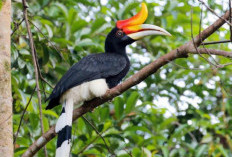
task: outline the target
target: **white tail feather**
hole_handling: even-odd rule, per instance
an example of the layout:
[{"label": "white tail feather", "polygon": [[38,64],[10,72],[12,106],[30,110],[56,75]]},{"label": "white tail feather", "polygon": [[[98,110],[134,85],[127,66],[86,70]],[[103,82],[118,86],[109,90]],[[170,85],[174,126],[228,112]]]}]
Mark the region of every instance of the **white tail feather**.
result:
[{"label": "white tail feather", "polygon": [[[57,122],[55,129],[56,133],[58,133],[58,137],[56,153],[56,157],[69,157],[70,153],[71,144],[71,130],[72,124],[73,106],[73,100],[71,99],[69,99],[64,101],[63,106],[64,112],[62,112]],[[65,127],[69,127],[69,129],[64,129]],[[68,138],[69,136],[70,138]]]},{"label": "white tail feather", "polygon": [[69,157],[70,155],[71,143],[70,142],[66,140],[66,141],[63,142],[61,146],[62,147],[57,148],[56,151],[56,157]]}]

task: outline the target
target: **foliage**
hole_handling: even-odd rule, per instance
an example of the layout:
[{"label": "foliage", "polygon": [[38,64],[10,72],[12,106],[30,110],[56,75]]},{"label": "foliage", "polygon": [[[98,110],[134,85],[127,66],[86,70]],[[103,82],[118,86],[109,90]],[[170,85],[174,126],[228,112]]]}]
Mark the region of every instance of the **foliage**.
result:
[{"label": "foliage", "polygon": [[[84,116],[91,121],[104,138],[111,151],[121,157],[131,156],[160,156],[169,157],[190,156],[194,157],[209,156],[232,156],[232,135],[231,131],[232,103],[231,95],[232,83],[230,72],[232,68],[228,66],[221,69],[214,69],[204,59],[197,55],[192,55],[185,59],[180,59],[163,67],[157,72],[137,86],[131,89],[120,96]],[[129,18],[138,11],[140,2],[120,0],[116,1],[110,0],[106,1],[80,0],[61,1],[45,0],[33,0],[28,2],[31,26],[41,72],[44,78],[53,85],[57,82],[70,66],[88,54],[104,52],[104,41],[107,34],[115,25],[116,20]],[[158,25],[169,31],[174,36],[170,38],[157,36],[148,37],[127,48],[132,65],[128,77],[153,60],[191,39],[191,4],[193,8],[193,35],[199,34],[200,9],[198,1],[164,0],[151,1],[147,0],[149,15],[146,23]],[[17,130],[22,113],[35,87],[34,71],[26,28],[24,21],[12,37],[12,83],[14,110],[14,134]],[[92,127],[84,119],[80,118],[73,125],[73,143],[72,152],[73,156],[109,156],[109,152],[103,141]],[[15,146],[15,156],[20,156],[41,134],[41,127],[39,121],[39,110],[36,93],[34,94],[26,112]],[[52,110],[43,110],[44,129],[47,131],[51,125],[55,124],[60,111],[60,106]],[[21,1],[13,1],[13,17],[12,28],[14,29],[23,17]],[[227,25],[211,36],[208,40],[214,41],[229,39],[230,35]],[[209,0],[208,4],[221,15],[228,8],[227,1],[215,1]],[[205,28],[218,18],[203,8],[203,21],[201,30]],[[43,109],[47,106],[45,99],[53,89],[44,82],[40,82],[43,95]],[[227,58],[204,55],[212,62],[216,61],[222,64],[229,62]],[[54,156],[56,139],[47,144],[48,156]],[[206,47],[228,50],[231,44],[221,44]],[[44,156],[43,149],[36,156]]]}]

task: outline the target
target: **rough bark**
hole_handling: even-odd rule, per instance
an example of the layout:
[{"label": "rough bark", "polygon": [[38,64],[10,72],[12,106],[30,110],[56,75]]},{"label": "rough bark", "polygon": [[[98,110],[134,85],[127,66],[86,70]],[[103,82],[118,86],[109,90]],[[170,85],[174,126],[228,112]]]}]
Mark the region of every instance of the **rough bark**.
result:
[{"label": "rough bark", "polygon": [[6,0],[2,1],[2,7],[0,10],[0,94],[0,146],[0,156],[3,157],[9,157],[13,156],[13,140],[12,121],[12,105],[11,84],[11,78],[10,51],[10,31],[11,13],[10,15],[11,7],[11,1],[9,0]]},{"label": "rough bark", "polygon": [[[121,94],[133,86],[136,85],[158,70],[163,66],[169,63],[169,62],[179,58],[188,57],[188,54],[195,54],[198,52],[194,49],[193,42],[192,40],[176,49],[171,51],[165,55],[159,58],[145,67],[121,84],[111,89],[101,98],[97,98],[95,99],[85,103],[84,105],[79,108],[74,110],[73,117],[73,121],[74,121],[78,118],[86,113],[91,111],[98,106],[108,101]],[[23,155],[22,157],[30,157],[34,155],[36,153],[48,142],[56,136],[55,130],[55,126],[52,126],[49,131],[48,131],[41,136],[38,140],[33,143]],[[226,21],[222,19],[228,19],[229,17],[229,11],[227,11],[221,18],[217,20],[211,25],[200,33],[199,35],[194,38],[194,41],[196,46],[200,46],[201,42],[202,41],[203,41],[207,38],[222,26],[225,22]],[[231,58],[230,52],[216,50],[212,52],[210,48],[211,53],[215,55],[219,55]],[[200,53],[207,54],[207,53],[204,49],[200,49]]]}]

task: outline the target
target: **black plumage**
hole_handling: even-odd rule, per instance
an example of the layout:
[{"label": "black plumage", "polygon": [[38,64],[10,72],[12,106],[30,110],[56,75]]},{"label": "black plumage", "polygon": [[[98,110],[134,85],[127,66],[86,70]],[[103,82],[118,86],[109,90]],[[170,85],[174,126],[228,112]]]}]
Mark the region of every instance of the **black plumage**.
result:
[{"label": "black plumage", "polygon": [[[48,105],[45,109],[50,109],[58,105],[59,105],[59,100],[63,93],[69,89],[73,87],[77,86],[85,82],[91,81],[97,79],[105,78],[109,88],[111,88],[117,85],[127,73],[130,67],[130,63],[125,50],[126,45],[130,44],[135,41],[133,40],[120,30],[115,27],[108,35],[105,43],[105,47],[106,53],[94,54],[85,57],[71,67],[68,71],[60,80],[55,87],[52,93],[47,100],[50,100]],[[121,34],[117,33],[120,31]]]},{"label": "black plumage", "polygon": [[70,142],[71,138],[71,133],[72,127],[67,125],[67,126],[64,127],[59,133],[59,135],[57,141],[57,148],[61,147],[62,143],[67,140]]}]

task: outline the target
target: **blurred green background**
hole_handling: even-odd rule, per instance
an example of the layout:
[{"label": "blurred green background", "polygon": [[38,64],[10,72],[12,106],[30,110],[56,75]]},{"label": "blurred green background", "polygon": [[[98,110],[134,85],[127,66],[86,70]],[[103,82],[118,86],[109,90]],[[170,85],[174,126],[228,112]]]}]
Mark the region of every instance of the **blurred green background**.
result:
[{"label": "blurred green background", "polygon": [[[200,157],[208,156],[219,157],[223,156],[227,157],[232,156],[232,97],[232,79],[231,75],[232,65],[217,70],[198,55],[191,55],[187,58],[179,59],[161,68],[161,69],[138,85],[132,88],[110,102],[104,104],[85,116],[98,130],[102,135],[111,151],[120,157],[132,156],[137,157]],[[135,14],[139,11],[141,1],[127,0],[120,0],[116,1],[110,0],[62,0],[58,1],[52,0],[29,0],[28,5],[28,13],[42,75],[48,82],[54,86],[69,67],[88,54],[104,52],[104,42],[106,36],[115,25],[116,21],[128,18]],[[191,39],[191,5],[193,10],[193,36],[198,34],[202,7],[202,23],[201,30],[213,23],[217,18],[208,11],[196,0],[147,0],[149,15],[146,23],[158,25],[170,32],[174,37],[153,36],[147,37],[127,47],[127,51],[132,65],[127,77],[131,76],[143,67],[154,60],[185,43]],[[14,109],[14,134],[17,130],[22,113],[35,87],[34,71],[27,32],[24,21],[12,36],[12,84]],[[82,118],[81,118],[74,122],[72,132],[73,136],[72,157],[102,157],[111,155],[103,141],[91,126]],[[34,94],[23,119],[22,124],[15,146],[15,157],[21,156],[24,151],[41,135],[41,127],[39,121],[39,110],[37,96]],[[23,18],[22,5],[21,0],[12,0],[12,29],[14,30]],[[53,110],[43,110],[43,121],[46,132],[51,125],[55,124],[61,108],[56,106]],[[219,14],[223,15],[228,8],[228,0],[207,0],[207,4]],[[216,41],[230,38],[229,26],[225,25],[209,37],[206,41]],[[40,82],[43,102],[43,109],[46,107],[45,99],[52,90],[45,82]],[[222,57],[204,55],[212,62],[222,64],[228,63],[232,60]],[[232,44],[217,44],[206,47],[231,51]],[[47,144],[48,155],[54,157],[56,138]],[[42,148],[35,156],[44,157],[44,152]]]}]

